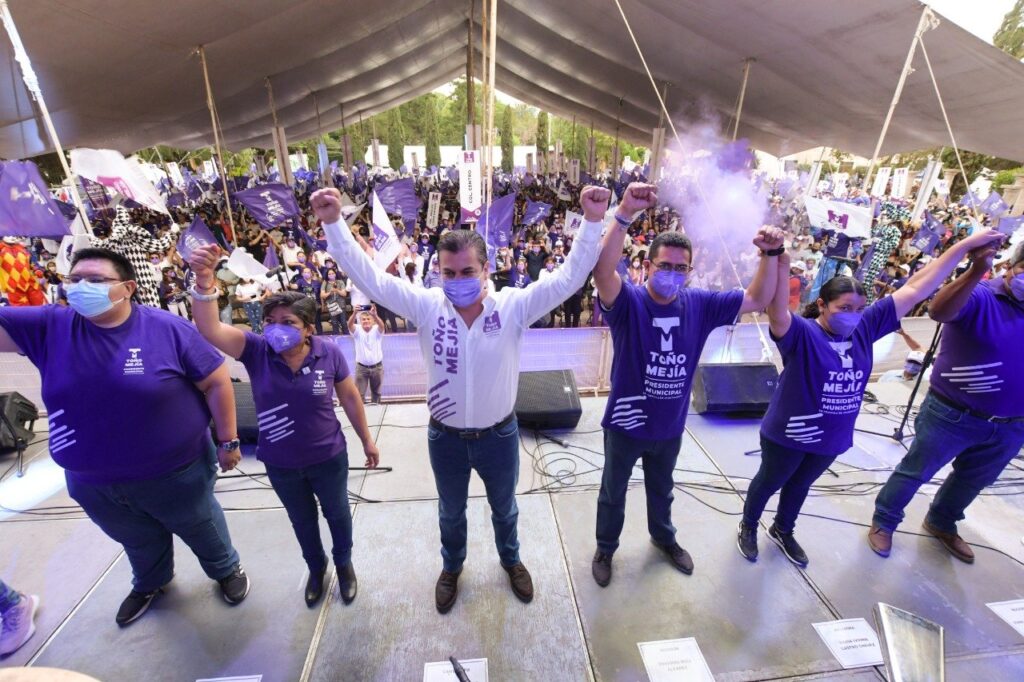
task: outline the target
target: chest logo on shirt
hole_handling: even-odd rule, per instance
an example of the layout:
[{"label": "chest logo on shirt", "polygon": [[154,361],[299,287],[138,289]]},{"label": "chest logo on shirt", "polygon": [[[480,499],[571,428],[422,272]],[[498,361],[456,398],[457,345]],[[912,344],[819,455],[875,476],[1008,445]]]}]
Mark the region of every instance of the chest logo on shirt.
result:
[{"label": "chest logo on shirt", "polygon": [[489,336],[497,334],[501,329],[501,324],[499,314],[496,309],[491,315],[485,316],[484,321],[484,334]]},{"label": "chest logo on shirt", "polygon": [[129,348],[130,356],[124,361],[123,372],[124,375],[144,375],[145,369],[143,360],[139,355],[142,349],[140,348]]},{"label": "chest logo on shirt", "polygon": [[673,349],[673,343],[671,331],[681,323],[679,317],[660,317],[658,318],[652,318],[652,325],[661,331],[661,351],[670,353]]},{"label": "chest logo on shirt", "polygon": [[456,318],[447,318],[440,316],[437,321],[432,331],[432,349],[433,361],[436,366],[443,366],[447,374],[457,374],[459,365],[458,331]]},{"label": "chest logo on shirt", "polygon": [[316,374],[312,387],[312,395],[326,395],[328,391],[327,383],[324,379],[324,370],[314,370],[315,376]]},{"label": "chest logo on shirt", "polygon": [[998,392],[1002,390],[998,384],[1005,383],[995,369],[1002,366],[1003,362],[999,362],[969,366],[952,367],[951,371],[941,373],[942,377],[950,382],[956,388],[968,394],[978,394]]},{"label": "chest logo on shirt", "polygon": [[854,369],[854,359],[849,353],[853,346],[852,341],[844,341],[838,342],[830,341],[829,345],[837,354],[841,362],[841,369],[835,370],[827,370],[824,383],[822,384],[820,409],[821,413],[831,415],[842,415],[854,413],[859,411],[865,383],[865,371]]},{"label": "chest logo on shirt", "polygon": [[843,369],[853,369],[853,358],[848,355],[849,350],[851,349],[853,345],[851,341],[842,341],[840,342],[829,342],[829,344],[841,359]]}]

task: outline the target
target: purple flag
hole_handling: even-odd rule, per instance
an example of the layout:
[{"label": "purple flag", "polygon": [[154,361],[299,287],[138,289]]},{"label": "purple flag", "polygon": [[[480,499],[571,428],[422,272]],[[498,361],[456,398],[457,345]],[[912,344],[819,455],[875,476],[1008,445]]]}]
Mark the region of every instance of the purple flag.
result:
[{"label": "purple flag", "polygon": [[55,199],[56,204],[63,216],[69,220],[74,220],[78,213],[77,207],[73,204]]},{"label": "purple flag", "polygon": [[993,218],[998,218],[1009,212],[1009,207],[998,192],[992,191],[980,205],[979,208],[982,212]]},{"label": "purple flag", "polygon": [[1019,229],[1024,226],[1024,216],[1019,216],[1015,217],[1001,217],[996,228],[997,231],[1005,235],[1010,236]]},{"label": "purple flag", "polygon": [[551,205],[543,202],[536,202],[528,199],[521,224],[526,225],[533,225],[547,218],[551,210]]},{"label": "purple flag", "polygon": [[288,186],[278,183],[270,183],[238,192],[232,196],[243,205],[251,216],[262,226],[269,230],[299,216],[300,211],[294,193]]},{"label": "purple flag", "polygon": [[946,230],[945,226],[926,211],[923,216],[922,225],[911,241],[911,246],[919,250],[926,255],[931,255],[939,243]]},{"label": "purple flag", "polygon": [[408,232],[415,226],[421,203],[415,192],[415,182],[413,178],[408,177],[377,184],[374,189],[385,210],[389,213],[400,216]]},{"label": "purple flag", "polygon": [[275,244],[268,244],[266,251],[265,257],[262,264],[270,270],[280,267],[280,263]]},{"label": "purple flag", "polygon": [[183,206],[185,202],[185,195],[180,192],[173,192],[167,197],[166,204],[168,208],[174,207]]},{"label": "purple flag", "polygon": [[969,191],[965,193],[959,202],[959,206],[969,207],[976,204],[980,204],[981,202],[973,192],[969,190]]},{"label": "purple flag", "polygon": [[311,251],[317,251],[317,243],[306,230],[297,225],[295,228],[304,242]]},{"label": "purple flag", "polygon": [[482,207],[481,216],[477,225],[477,232],[486,235],[487,243],[497,248],[509,245],[511,231],[515,205],[515,195],[508,194],[493,201],[489,207]]},{"label": "purple flag", "polygon": [[83,189],[93,208],[98,210],[109,206],[109,196],[106,189],[103,185],[83,177],[78,176]]},{"label": "purple flag", "polygon": [[191,257],[193,251],[203,246],[218,244],[217,240],[199,215],[196,215],[191,225],[180,236],[177,245],[177,251],[184,261],[188,261]]},{"label": "purple flag", "polygon": [[18,161],[0,162],[0,236],[59,237],[70,234],[69,221],[65,218],[55,200],[50,194],[34,163]]}]

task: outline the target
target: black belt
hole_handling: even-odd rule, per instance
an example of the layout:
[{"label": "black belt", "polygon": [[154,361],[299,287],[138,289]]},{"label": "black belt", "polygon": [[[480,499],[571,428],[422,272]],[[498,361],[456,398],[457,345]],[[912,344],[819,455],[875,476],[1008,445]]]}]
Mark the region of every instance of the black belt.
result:
[{"label": "black belt", "polygon": [[516,416],[514,411],[506,417],[492,426],[480,429],[460,429],[455,427],[451,427],[444,424],[432,417],[429,419],[430,426],[463,439],[472,440],[479,439],[489,433],[502,428],[513,422]]},{"label": "black belt", "polygon": [[946,406],[963,412],[971,416],[991,422],[1000,424],[1011,423],[1024,422],[1024,416],[1020,417],[1005,417],[993,416],[980,412],[959,404],[941,395],[933,389],[930,394],[939,402]]},{"label": "black belt", "polygon": [[379,367],[382,366],[382,362],[379,362],[373,365],[366,365],[362,363],[358,363],[356,364],[360,366],[369,369],[374,369]]}]

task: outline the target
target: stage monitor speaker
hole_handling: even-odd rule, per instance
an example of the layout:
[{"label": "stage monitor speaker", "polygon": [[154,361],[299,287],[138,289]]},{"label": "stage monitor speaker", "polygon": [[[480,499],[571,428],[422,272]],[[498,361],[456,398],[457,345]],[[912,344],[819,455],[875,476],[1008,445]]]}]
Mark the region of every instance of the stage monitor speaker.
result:
[{"label": "stage monitor speaker", "polygon": [[779,374],[774,364],[770,362],[755,362],[751,363],[703,363],[698,365],[694,378],[692,390],[693,408],[696,413],[724,413],[737,412],[765,414],[778,382]]},{"label": "stage monitor speaker", "polygon": [[[18,448],[18,439],[26,444],[32,440],[34,433],[34,423],[39,417],[39,413],[35,404],[17,392],[0,394],[0,409],[6,418],[5,420],[0,420],[0,450],[13,450]],[[13,426],[14,433],[10,433]]]},{"label": "stage monitor speaker", "polygon": [[[238,438],[244,443],[256,443],[258,439],[259,429],[256,409],[253,397],[251,383],[232,381],[235,400]],[[220,440],[214,427],[214,438]]]},{"label": "stage monitor speaker", "polygon": [[569,369],[520,372],[518,383],[518,391],[515,407],[515,412],[520,425],[524,427],[538,430],[571,429],[576,427],[582,415],[580,400],[573,372]]}]

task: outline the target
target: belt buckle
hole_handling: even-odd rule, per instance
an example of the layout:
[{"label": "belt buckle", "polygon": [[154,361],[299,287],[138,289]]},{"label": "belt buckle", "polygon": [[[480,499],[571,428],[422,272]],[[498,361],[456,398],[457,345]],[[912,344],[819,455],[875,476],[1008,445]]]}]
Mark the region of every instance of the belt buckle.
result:
[{"label": "belt buckle", "polygon": [[483,432],[481,431],[463,431],[458,434],[461,439],[468,440],[479,440]]}]

